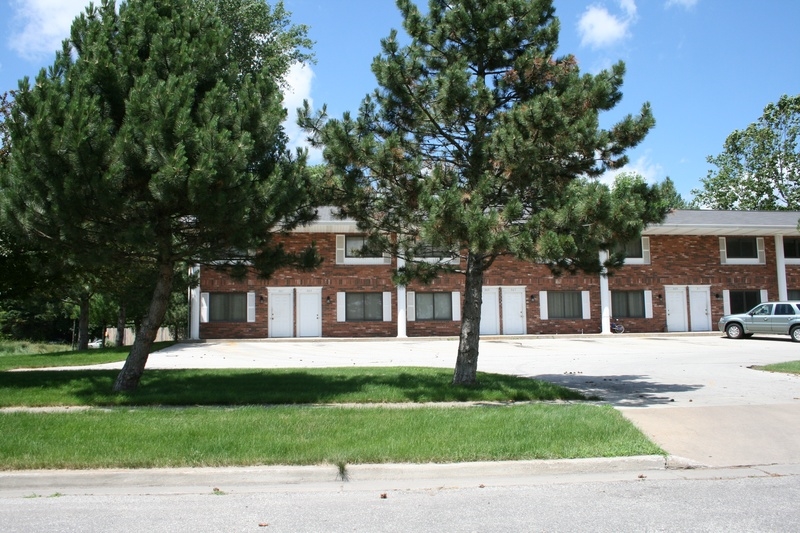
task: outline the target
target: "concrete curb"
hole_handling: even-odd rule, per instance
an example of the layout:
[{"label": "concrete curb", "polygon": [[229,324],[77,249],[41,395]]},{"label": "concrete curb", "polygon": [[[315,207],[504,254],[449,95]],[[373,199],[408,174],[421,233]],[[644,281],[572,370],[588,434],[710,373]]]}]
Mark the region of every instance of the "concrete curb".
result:
[{"label": "concrete curb", "polygon": [[800,476],[800,464],[779,464],[710,468],[680,457],[654,455],[616,458],[603,458],[439,464],[384,464],[346,465],[345,479],[340,475],[337,465],[174,468],[134,469],[0,471],[0,497],[20,498],[94,494],[121,495],[191,494],[233,494],[256,493],[430,490],[546,485],[567,483],[606,482],[640,482],[648,480],[734,479],[766,477]]},{"label": "concrete curb", "polygon": [[236,486],[269,487],[303,484],[328,484],[340,482],[393,484],[411,482],[417,485],[442,486],[469,480],[520,479],[580,474],[584,475],[638,472],[649,472],[666,469],[666,459],[659,455],[605,458],[483,462],[435,464],[363,464],[345,465],[346,475],[343,480],[336,465],[174,468],[111,469],[89,470],[21,470],[0,472],[0,492],[77,492],[114,488],[137,492],[149,490],[191,492],[202,486],[202,492],[209,492],[212,487]]},{"label": "concrete curb", "polygon": [[223,492],[229,487],[237,487],[238,492],[286,490],[317,490],[325,486],[336,488],[345,485],[362,488],[373,486],[400,488],[415,488],[491,484],[513,485],[529,483],[532,478],[552,479],[561,476],[613,476],[628,479],[666,469],[666,457],[655,455],[616,458],[482,462],[439,464],[380,464],[346,465],[345,480],[340,474],[337,465],[225,467],[129,469],[0,471],[0,495],[37,495],[91,493],[196,493]]}]

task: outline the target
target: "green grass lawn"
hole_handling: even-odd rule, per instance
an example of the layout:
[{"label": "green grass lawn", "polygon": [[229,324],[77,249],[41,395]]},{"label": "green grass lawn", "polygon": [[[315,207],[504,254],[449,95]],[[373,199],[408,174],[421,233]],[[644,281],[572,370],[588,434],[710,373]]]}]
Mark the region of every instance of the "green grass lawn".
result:
[{"label": "green grass lawn", "polygon": [[[113,347],[80,351],[73,351],[67,346],[42,343],[34,343],[23,341],[0,341],[0,371],[19,368],[42,368],[58,366],[79,366],[122,361],[126,358],[130,350],[130,346],[117,348]],[[153,352],[170,346],[175,342],[154,343]]]},{"label": "green grass lawn", "polygon": [[[0,469],[219,466],[278,464],[343,464],[401,462],[446,462],[600,457],[664,454],[613,408],[590,403],[578,392],[534,379],[479,372],[479,386],[453,387],[451,370],[427,368],[372,368],[196,370],[146,370],[137,392],[117,396],[110,392],[117,370],[53,370],[9,371],[14,368],[81,365],[124,359],[127,350],[108,349],[85,352],[0,356],[0,407],[23,407],[23,411],[0,411]],[[40,412],[27,407],[89,407]]]},{"label": "green grass lawn", "polygon": [[453,371],[446,369],[405,367],[385,368],[257,369],[151,370],[146,370],[137,391],[125,394],[112,394],[112,386],[118,370],[73,370],[65,371],[43,370],[12,372],[0,372],[0,407],[161,405],[182,406],[205,405],[210,406],[280,404],[449,402],[480,401],[502,402],[525,401],[586,400],[582,394],[560,386],[537,380],[498,374],[478,373],[479,385],[474,387],[458,387],[450,385]]},{"label": "green grass lawn", "polygon": [[800,374],[800,361],[791,361],[789,362],[779,363],[770,365],[753,367],[759,370],[774,372],[785,373]]},{"label": "green grass lawn", "polygon": [[39,413],[21,412],[0,414],[0,469],[66,468],[137,468],[148,467],[336,464],[457,462],[625,456],[663,453],[611,407],[585,404],[557,405],[544,403],[507,406],[387,408],[300,407],[170,408],[119,408],[66,413]]}]

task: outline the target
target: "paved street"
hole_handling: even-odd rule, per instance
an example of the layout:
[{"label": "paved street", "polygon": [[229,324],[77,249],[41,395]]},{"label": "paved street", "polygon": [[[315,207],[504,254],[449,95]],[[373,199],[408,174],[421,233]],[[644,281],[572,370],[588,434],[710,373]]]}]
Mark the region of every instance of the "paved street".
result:
[{"label": "paved street", "polygon": [[[255,531],[376,531],[791,531],[800,529],[800,377],[756,371],[750,366],[800,359],[800,346],[787,338],[769,337],[732,341],[716,335],[629,335],[495,338],[482,339],[479,370],[533,376],[600,396],[617,408],[670,454],[666,461],[662,457],[444,465],[352,465],[349,483],[338,481],[332,466],[77,472],[0,472],[0,523],[6,531]],[[457,341],[438,339],[384,340],[296,340],[183,344],[151,355],[148,368],[377,366],[394,365],[453,367]]]}]

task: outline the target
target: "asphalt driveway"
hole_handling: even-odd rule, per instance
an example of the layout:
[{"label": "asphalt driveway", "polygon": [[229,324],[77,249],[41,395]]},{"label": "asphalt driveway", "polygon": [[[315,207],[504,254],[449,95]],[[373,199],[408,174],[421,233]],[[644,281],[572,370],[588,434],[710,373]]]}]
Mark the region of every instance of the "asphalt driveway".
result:
[{"label": "asphalt driveway", "polygon": [[[533,377],[567,386],[601,398],[613,405],[670,454],[675,464],[726,466],[777,464],[800,464],[800,376],[757,371],[752,366],[800,359],[800,345],[785,337],[758,337],[734,341],[715,334],[689,335],[620,335],[493,337],[481,339],[479,370]],[[147,368],[260,368],[354,366],[430,366],[451,368],[455,362],[457,343],[456,339],[402,339],[368,340],[336,339],[292,339],[257,341],[215,341],[178,345],[151,355]]]}]

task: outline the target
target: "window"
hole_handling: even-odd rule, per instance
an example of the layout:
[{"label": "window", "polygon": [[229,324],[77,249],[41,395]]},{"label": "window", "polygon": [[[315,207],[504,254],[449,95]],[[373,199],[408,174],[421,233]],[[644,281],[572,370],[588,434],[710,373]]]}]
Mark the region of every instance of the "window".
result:
[{"label": "window", "polygon": [[783,240],[784,250],[784,254],[785,258],[790,259],[800,259],[800,238],[796,237],[784,237]]},{"label": "window", "polygon": [[211,293],[209,296],[209,322],[243,322],[247,321],[247,293]]},{"label": "window", "polygon": [[644,291],[612,291],[612,313],[615,318],[646,318]]},{"label": "window", "polygon": [[385,255],[381,255],[373,256],[367,255],[362,251],[367,241],[366,237],[362,236],[340,235],[336,235],[336,264],[374,265],[379,264],[391,264],[391,256]]},{"label": "window", "polygon": [[361,236],[345,236],[345,257],[351,258],[368,257],[368,255],[364,255],[362,251],[367,242],[365,237]]},{"label": "window", "polygon": [[761,291],[757,290],[732,291],[729,292],[730,304],[730,313],[735,314],[744,313],[753,308],[761,302]]},{"label": "window", "polygon": [[719,237],[721,264],[727,264],[750,265],[765,264],[766,260],[765,249],[765,242],[763,237]]},{"label": "window", "polygon": [[788,290],[787,299],[793,301],[800,300],[800,290]]},{"label": "window", "polygon": [[383,293],[346,293],[345,298],[345,321],[379,321],[383,320]]},{"label": "window", "polygon": [[623,253],[625,257],[625,264],[650,264],[650,237],[638,237],[618,246],[613,250],[617,253]]},{"label": "window", "polygon": [[543,320],[556,319],[580,319],[587,320],[591,319],[591,300],[589,291],[539,291],[539,303],[540,317]]},{"label": "window", "polygon": [[756,238],[752,237],[726,237],[726,254],[728,259],[754,259],[758,258]]},{"label": "window", "polygon": [[421,293],[417,292],[415,295],[415,320],[423,321],[426,320],[453,320],[453,298],[452,293],[448,292],[438,293]]},{"label": "window", "polygon": [[547,299],[548,319],[579,319],[583,318],[582,301],[582,296],[580,291],[561,291],[559,292],[548,292]]},{"label": "window", "polygon": [[615,250],[615,252],[623,252],[626,258],[641,258],[643,253],[641,238],[637,238],[627,242],[623,245],[618,245]]},{"label": "window", "polygon": [[777,315],[783,316],[792,315],[796,315],[795,310],[793,306],[789,304],[776,304],[774,314]]},{"label": "window", "polygon": [[771,316],[772,312],[773,304],[764,304],[759,306],[753,310],[753,316]]},{"label": "window", "polygon": [[415,251],[417,257],[424,258],[447,258],[452,257],[453,253],[443,248],[432,246],[434,245],[425,244],[417,247]]}]

